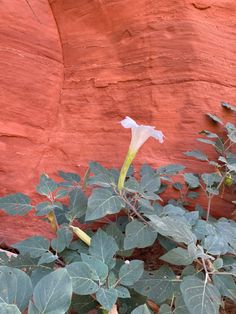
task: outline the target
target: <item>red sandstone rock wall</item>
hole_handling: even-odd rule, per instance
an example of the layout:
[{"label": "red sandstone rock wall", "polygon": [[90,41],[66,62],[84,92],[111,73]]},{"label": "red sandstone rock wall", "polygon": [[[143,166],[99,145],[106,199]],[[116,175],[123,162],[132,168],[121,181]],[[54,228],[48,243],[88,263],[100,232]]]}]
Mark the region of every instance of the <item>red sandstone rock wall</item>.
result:
[{"label": "red sandstone rock wall", "polygon": [[[236,104],[236,18],[236,2],[232,0],[192,0],[161,0],[50,0],[50,6],[47,0],[2,0],[0,10],[0,99],[1,103],[0,134],[0,187],[1,195],[12,192],[19,191],[32,194],[40,173],[44,171],[54,175],[58,169],[74,171],[83,171],[89,160],[93,159],[109,166],[121,166],[129,141],[129,131],[122,129],[117,122],[127,115],[143,123],[154,125],[163,131],[166,137],[165,143],[160,145],[151,140],[139,154],[136,163],[148,162],[154,165],[169,163],[185,163],[195,170],[201,170],[202,164],[191,162],[183,156],[183,152],[193,147],[202,148],[201,144],[194,141],[198,130],[210,128],[204,112],[215,112],[227,119],[227,113],[222,113],[219,104],[223,100]],[[231,209],[230,201],[222,203],[218,201],[215,205],[218,212],[224,208],[224,214],[229,213]],[[1,217],[0,228],[4,226],[5,220]],[[31,221],[23,218],[26,224]]]}]

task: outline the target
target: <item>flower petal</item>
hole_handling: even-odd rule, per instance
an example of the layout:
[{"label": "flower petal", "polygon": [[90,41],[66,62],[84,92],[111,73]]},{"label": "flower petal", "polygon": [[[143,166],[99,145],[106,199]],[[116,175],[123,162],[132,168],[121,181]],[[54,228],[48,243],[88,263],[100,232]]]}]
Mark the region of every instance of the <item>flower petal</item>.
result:
[{"label": "flower petal", "polygon": [[160,143],[163,143],[164,141],[164,136],[162,132],[163,131],[155,130],[154,129],[149,133],[151,133],[150,135],[156,139],[159,140]]},{"label": "flower petal", "polygon": [[126,117],[124,120],[120,121],[121,125],[125,128],[131,128],[140,126],[134,121],[134,120],[127,116]]}]

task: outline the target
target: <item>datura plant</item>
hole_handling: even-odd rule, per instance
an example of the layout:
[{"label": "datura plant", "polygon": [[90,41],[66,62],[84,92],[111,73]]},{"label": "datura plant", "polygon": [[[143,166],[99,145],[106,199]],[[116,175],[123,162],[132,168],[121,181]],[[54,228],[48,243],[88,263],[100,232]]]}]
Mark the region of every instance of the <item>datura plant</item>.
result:
[{"label": "datura plant", "polygon": [[[139,125],[128,116],[120,123],[126,128],[131,128],[132,136],[127,156],[121,171],[106,168],[97,162],[90,162],[89,169],[83,179],[76,173],[59,171],[57,182],[44,173],[35,189],[41,196],[41,201],[37,204],[26,195],[21,193],[11,194],[0,198],[0,208],[10,215],[23,215],[32,210],[43,219],[47,218],[55,232],[55,237],[51,240],[38,235],[14,244],[11,250],[17,255],[10,258],[0,251],[0,313],[59,314],[69,313],[88,314],[92,313],[121,314],[206,314],[229,313],[235,308],[236,296],[236,223],[232,220],[224,217],[217,219],[213,217],[212,198],[223,197],[226,189],[230,192],[235,186],[236,160],[233,150],[236,130],[232,122],[225,123],[215,115],[207,114],[214,124],[223,125],[219,135],[208,130],[201,131],[199,141],[212,146],[220,156],[213,160],[200,150],[189,150],[186,155],[209,163],[209,172],[200,174],[185,172],[183,165],[177,164],[166,165],[155,168],[145,164],[141,167],[140,173],[136,174],[130,165],[140,148],[150,136],[162,143],[164,137],[162,133],[149,126]],[[206,196],[208,202],[198,203],[198,195],[203,192]],[[232,111],[236,111],[232,105],[224,103],[223,108]],[[164,194],[174,196],[165,203],[162,199]]]}]

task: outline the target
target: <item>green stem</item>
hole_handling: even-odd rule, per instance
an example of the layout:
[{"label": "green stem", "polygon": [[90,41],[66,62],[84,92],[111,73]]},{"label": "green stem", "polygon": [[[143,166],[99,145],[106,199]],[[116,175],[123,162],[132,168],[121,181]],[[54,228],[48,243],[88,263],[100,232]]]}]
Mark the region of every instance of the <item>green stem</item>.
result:
[{"label": "green stem", "polygon": [[118,189],[120,193],[123,188],[124,186],[124,184],[128,170],[131,164],[135,157],[137,152],[133,152],[129,150],[126,156],[125,160],[121,169],[119,178],[118,183]]}]

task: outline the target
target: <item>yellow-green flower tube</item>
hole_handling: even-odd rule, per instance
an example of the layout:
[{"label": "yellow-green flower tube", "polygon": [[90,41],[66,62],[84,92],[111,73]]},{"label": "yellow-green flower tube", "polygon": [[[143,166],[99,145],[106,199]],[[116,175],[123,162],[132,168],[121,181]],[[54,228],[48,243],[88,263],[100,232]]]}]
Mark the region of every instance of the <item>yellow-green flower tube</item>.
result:
[{"label": "yellow-green flower tube", "polygon": [[89,246],[91,245],[91,237],[90,237],[82,230],[78,227],[70,226],[70,227],[75,234],[85,243]]},{"label": "yellow-green flower tube", "polygon": [[134,152],[129,149],[124,162],[120,172],[118,183],[118,189],[121,193],[122,188],[123,189],[126,176],[129,168],[136,155],[137,152]]}]

